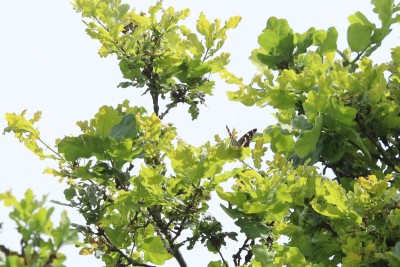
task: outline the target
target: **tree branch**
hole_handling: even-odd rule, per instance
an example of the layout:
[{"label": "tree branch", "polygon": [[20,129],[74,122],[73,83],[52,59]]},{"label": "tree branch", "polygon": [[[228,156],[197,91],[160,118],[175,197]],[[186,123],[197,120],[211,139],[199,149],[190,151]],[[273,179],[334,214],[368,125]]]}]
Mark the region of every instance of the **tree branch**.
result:
[{"label": "tree branch", "polygon": [[187,265],[182,255],[177,247],[176,247],[171,239],[168,239],[168,233],[165,233],[160,226],[160,222],[155,221],[152,217],[154,215],[150,213],[152,216],[151,216],[141,209],[140,210],[141,212],[144,217],[153,225],[165,248],[171,255],[173,255],[178,262],[181,267],[187,267]]},{"label": "tree branch", "polygon": [[[134,266],[152,267],[156,267],[155,266],[142,263],[136,261],[131,258],[127,255],[114,244],[113,243],[108,237],[105,233],[105,231],[100,227],[97,228],[98,232],[96,233],[95,234],[105,239],[106,243],[110,246],[112,247],[112,249],[119,253],[122,257],[126,259],[129,263],[130,264]],[[89,230],[91,231],[90,228]]]},{"label": "tree branch", "polygon": [[159,119],[162,120],[168,113],[173,107],[175,107],[176,104],[180,103],[180,101],[175,100],[170,103],[166,105],[167,109],[159,115]]},{"label": "tree branch", "polygon": [[232,256],[233,258],[233,259],[235,266],[240,266],[241,255],[242,251],[246,249],[248,245],[248,242],[251,240],[248,238],[247,237],[243,244],[239,249],[237,253]]},{"label": "tree branch", "polygon": [[18,254],[19,253],[11,250],[10,250],[3,245],[0,245],[0,251],[4,253],[7,256],[17,256],[22,257],[22,255]]}]

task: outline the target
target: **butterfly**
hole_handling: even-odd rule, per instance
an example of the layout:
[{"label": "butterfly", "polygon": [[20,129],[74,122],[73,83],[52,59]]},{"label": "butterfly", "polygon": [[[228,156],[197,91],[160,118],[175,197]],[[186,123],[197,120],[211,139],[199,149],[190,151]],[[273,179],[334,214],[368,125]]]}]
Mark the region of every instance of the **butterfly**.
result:
[{"label": "butterfly", "polygon": [[231,142],[230,142],[232,146],[245,147],[249,147],[250,143],[251,142],[253,137],[257,130],[258,129],[253,129],[248,132],[242,136],[242,137],[237,140],[235,139],[230,130],[227,125],[226,128],[231,139]]}]

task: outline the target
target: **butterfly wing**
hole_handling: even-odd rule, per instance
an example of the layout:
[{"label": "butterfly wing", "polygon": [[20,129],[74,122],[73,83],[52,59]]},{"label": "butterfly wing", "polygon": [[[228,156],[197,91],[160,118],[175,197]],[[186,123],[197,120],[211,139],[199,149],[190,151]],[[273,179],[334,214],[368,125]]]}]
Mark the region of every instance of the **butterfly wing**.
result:
[{"label": "butterfly wing", "polygon": [[236,146],[243,147],[249,147],[250,143],[251,142],[253,137],[257,130],[258,129],[252,129],[240,138],[237,142]]}]

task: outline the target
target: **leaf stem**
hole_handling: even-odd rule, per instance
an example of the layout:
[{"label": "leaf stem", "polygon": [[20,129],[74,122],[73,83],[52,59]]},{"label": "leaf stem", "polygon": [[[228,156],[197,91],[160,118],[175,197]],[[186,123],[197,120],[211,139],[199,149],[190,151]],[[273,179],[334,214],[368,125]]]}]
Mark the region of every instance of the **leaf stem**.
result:
[{"label": "leaf stem", "polygon": [[57,156],[58,156],[58,160],[65,160],[64,157],[60,156],[62,155],[60,154],[53,149],[43,141],[42,140],[41,138],[37,137],[40,143],[44,144],[43,145]]}]

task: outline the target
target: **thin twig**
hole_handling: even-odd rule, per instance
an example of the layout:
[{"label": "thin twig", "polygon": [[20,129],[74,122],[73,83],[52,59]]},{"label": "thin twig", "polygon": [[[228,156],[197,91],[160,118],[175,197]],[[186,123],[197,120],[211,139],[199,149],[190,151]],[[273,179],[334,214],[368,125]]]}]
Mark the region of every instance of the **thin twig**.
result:
[{"label": "thin twig", "polygon": [[166,105],[167,109],[159,115],[159,119],[162,120],[168,113],[173,107],[176,107],[174,106],[180,102],[181,101],[174,100],[174,101]]},{"label": "thin twig", "polygon": [[229,266],[227,262],[224,258],[221,252],[220,253],[220,249],[214,246],[217,250],[217,251],[221,258],[223,262],[226,267],[230,267]]}]

